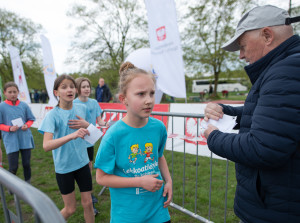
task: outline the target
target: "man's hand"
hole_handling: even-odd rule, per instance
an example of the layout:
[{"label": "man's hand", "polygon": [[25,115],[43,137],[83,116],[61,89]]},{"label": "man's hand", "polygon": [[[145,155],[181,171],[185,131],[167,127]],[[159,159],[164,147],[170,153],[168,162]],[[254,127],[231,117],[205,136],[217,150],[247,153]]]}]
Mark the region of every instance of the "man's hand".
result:
[{"label": "man's hand", "polygon": [[208,124],[208,126],[206,130],[204,131],[204,135],[207,140],[209,136],[212,131],[217,130],[218,130],[218,128],[210,124]]},{"label": "man's hand", "polygon": [[215,103],[210,102],[210,104],[209,102],[205,108],[204,113],[205,116],[204,119],[206,121],[208,121],[208,119],[218,120],[223,117],[224,113],[223,112],[223,107]]}]

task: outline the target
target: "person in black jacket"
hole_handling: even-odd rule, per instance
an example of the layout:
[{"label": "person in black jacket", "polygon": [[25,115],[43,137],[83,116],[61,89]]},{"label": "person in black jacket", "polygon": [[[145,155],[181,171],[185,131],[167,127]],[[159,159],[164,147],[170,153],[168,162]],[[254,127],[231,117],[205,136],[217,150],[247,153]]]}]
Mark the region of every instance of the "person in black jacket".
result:
[{"label": "person in black jacket", "polygon": [[96,88],[95,97],[98,102],[108,102],[112,99],[112,95],[109,88],[105,83],[105,82],[103,78],[100,78],[99,81],[99,83],[97,87]]},{"label": "person in black jacket", "polygon": [[245,69],[253,85],[245,101],[244,106],[234,107],[209,102],[204,111],[206,120],[210,119],[219,120],[224,114],[237,117],[238,126],[240,130],[238,134],[220,132],[214,125],[209,125],[204,133],[210,150],[220,156],[235,162],[237,185],[234,206],[235,213],[244,223],[280,223],[284,222],[295,223],[300,223],[300,39],[298,35],[293,35],[293,30],[290,23],[294,21],[285,10],[269,5],[254,8],[245,14],[238,24],[235,36],[222,47],[226,51],[240,51],[240,58],[249,63]]}]

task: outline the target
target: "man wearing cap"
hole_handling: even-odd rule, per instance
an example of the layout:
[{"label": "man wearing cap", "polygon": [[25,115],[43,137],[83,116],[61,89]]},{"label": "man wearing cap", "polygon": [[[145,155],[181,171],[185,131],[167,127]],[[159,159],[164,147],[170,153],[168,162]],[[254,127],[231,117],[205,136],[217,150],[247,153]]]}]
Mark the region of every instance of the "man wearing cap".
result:
[{"label": "man wearing cap", "polygon": [[237,26],[235,36],[221,48],[228,51],[240,51],[240,58],[249,63],[245,69],[252,83],[252,87],[245,101],[244,106],[233,107],[220,104],[210,103],[205,107],[205,120],[212,119],[217,120],[224,115],[237,116],[237,126],[240,130],[238,134],[223,133],[214,126],[209,124],[205,132],[209,149],[216,154],[235,162],[237,184],[234,208],[236,214],[244,223],[281,223],[285,222],[292,223],[300,223],[300,39],[298,35],[293,35],[293,30],[290,23],[296,21],[284,10],[270,5],[256,7],[243,15]]}]

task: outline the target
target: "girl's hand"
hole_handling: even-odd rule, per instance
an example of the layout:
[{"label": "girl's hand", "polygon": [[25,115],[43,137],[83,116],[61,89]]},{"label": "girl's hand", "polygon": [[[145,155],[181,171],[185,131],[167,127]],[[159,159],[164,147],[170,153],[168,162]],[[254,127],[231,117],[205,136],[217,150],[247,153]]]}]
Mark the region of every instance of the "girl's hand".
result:
[{"label": "girl's hand", "polygon": [[157,174],[153,175],[146,175],[141,177],[142,179],[141,183],[142,183],[141,187],[149,191],[154,192],[155,192],[161,188],[163,184],[163,180],[158,180],[156,177],[160,176]]},{"label": "girl's hand", "polygon": [[169,206],[172,199],[173,194],[172,189],[172,184],[171,182],[167,182],[164,187],[163,197],[166,197],[167,195],[167,201],[164,202],[164,208],[165,208]]},{"label": "girl's hand", "polygon": [[24,131],[28,129],[28,128],[27,124],[25,124],[20,128]]},{"label": "girl's hand", "polygon": [[75,116],[79,119],[78,120],[74,119],[76,120],[69,120],[68,124],[71,129],[87,128],[89,125],[89,123],[84,119],[77,115]]},{"label": "girl's hand", "polygon": [[10,132],[14,132],[18,130],[20,128],[17,126],[11,126],[9,129]]},{"label": "girl's hand", "polygon": [[89,131],[88,130],[84,128],[80,128],[80,129],[73,133],[72,134],[72,138],[74,139],[78,138],[82,138],[83,139],[85,135],[89,135]]}]

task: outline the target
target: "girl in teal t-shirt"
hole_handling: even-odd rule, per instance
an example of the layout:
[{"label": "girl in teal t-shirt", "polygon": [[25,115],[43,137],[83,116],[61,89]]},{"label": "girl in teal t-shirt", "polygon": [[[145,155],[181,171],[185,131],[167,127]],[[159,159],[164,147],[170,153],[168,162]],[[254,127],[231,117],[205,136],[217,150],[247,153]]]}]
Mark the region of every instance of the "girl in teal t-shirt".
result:
[{"label": "girl in teal t-shirt", "polygon": [[167,164],[163,154],[167,136],[166,128],[162,122],[156,119],[149,117],[154,106],[155,96],[155,79],[153,75],[141,69],[136,68],[133,64],[126,62],[120,67],[119,100],[127,107],[127,115],[109,128],[102,140],[95,160],[96,176],[96,180],[98,184],[109,187],[111,199],[111,223],[161,223],[170,222],[170,216],[167,207],[170,203],[172,198],[172,183]]},{"label": "girl in teal t-shirt", "polygon": [[[75,213],[76,208],[75,185],[75,180],[79,188],[81,195],[81,202],[83,207],[85,222],[94,223],[95,219],[94,215],[91,195],[92,187],[92,179],[89,167],[89,159],[86,150],[86,143],[83,139],[85,135],[90,133],[86,128],[89,124],[86,120],[90,119],[88,110],[85,105],[78,104],[73,102],[76,92],[75,81],[71,76],[65,75],[61,75],[55,79],[53,91],[55,96],[60,98],[59,99],[58,105],[53,109],[47,113],[38,130],[44,134],[43,143],[43,147],[45,151],[52,151],[55,168],[57,182],[64,202],[64,207],[61,211],[61,213],[65,219],[68,219],[71,215]],[[81,118],[82,125],[85,125],[84,128],[74,129],[70,128],[69,120],[73,120],[79,117]]]}]

